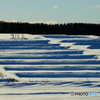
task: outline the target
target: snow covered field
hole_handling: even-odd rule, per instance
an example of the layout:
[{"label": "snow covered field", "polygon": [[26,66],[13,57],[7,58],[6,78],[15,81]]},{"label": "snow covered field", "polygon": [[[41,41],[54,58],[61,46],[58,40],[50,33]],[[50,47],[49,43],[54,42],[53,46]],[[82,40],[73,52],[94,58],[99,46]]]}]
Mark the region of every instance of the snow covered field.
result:
[{"label": "snow covered field", "polygon": [[[48,35],[32,35],[26,34],[23,36],[29,39],[22,39],[20,34],[19,38],[13,39],[12,38],[10,34],[0,34],[0,100],[99,100],[100,98],[100,37],[96,36],[80,36],[54,35],[56,36]],[[71,92],[97,92],[99,96],[71,96]],[[12,80],[10,79],[16,79],[14,80],[18,82],[11,82]]]}]

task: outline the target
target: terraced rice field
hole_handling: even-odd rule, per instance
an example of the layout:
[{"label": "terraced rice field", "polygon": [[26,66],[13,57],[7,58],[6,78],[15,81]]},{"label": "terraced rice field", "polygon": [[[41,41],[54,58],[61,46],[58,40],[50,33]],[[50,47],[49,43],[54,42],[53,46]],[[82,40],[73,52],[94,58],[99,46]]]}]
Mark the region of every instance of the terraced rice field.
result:
[{"label": "terraced rice field", "polygon": [[[32,95],[33,96],[35,96],[34,100],[50,100],[48,99],[66,100],[67,98],[71,99],[70,92],[74,91],[78,91],[83,92],[83,91],[90,92],[100,92],[99,86],[100,88],[100,38],[95,36],[77,36],[57,35],[51,36],[53,35],[48,35],[38,36],[39,38],[37,39],[33,36],[29,35],[25,35],[29,38],[27,40],[21,39],[6,39],[0,40],[0,67],[1,73],[0,86],[2,91],[0,92],[1,100],[6,99],[7,99],[8,96],[11,100],[12,97],[14,98],[12,100],[16,100],[18,99],[22,96],[30,96],[26,99],[24,100],[33,99]],[[14,78],[18,80],[20,81],[18,82],[7,82],[8,77],[9,78]],[[100,98],[100,95],[96,97],[96,98]],[[10,88],[12,91],[8,92]],[[81,98],[77,97],[76,100]],[[8,90],[8,91],[5,92],[5,90]],[[14,97],[15,94],[16,98],[16,99]],[[14,88],[16,91],[12,89]],[[3,95],[5,96],[7,97],[3,97]],[[92,100],[94,97],[92,99],[90,98]]]}]

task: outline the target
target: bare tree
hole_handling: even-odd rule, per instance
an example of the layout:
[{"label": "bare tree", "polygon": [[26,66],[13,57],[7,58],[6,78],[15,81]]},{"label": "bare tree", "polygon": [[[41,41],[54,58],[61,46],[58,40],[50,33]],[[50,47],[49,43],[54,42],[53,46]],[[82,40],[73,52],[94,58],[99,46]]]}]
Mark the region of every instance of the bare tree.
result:
[{"label": "bare tree", "polygon": [[16,35],[12,34],[11,33],[13,40],[15,37],[14,36]]},{"label": "bare tree", "polygon": [[19,38],[19,34],[16,34],[17,38]]},{"label": "bare tree", "polygon": [[19,34],[11,34],[13,40],[14,39],[26,39],[24,36],[24,34],[20,35],[22,36],[21,38]]},{"label": "bare tree", "polygon": [[24,39],[24,34],[22,34],[22,39]]}]

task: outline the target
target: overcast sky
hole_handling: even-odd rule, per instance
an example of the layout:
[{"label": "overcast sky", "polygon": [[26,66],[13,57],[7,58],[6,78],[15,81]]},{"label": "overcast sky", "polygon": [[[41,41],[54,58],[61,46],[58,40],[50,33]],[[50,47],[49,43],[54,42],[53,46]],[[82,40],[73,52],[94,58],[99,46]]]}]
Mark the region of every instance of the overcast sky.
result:
[{"label": "overcast sky", "polygon": [[29,22],[36,22],[53,23],[67,23],[76,22],[93,23],[100,23],[100,0],[0,0],[0,20],[14,21]]}]

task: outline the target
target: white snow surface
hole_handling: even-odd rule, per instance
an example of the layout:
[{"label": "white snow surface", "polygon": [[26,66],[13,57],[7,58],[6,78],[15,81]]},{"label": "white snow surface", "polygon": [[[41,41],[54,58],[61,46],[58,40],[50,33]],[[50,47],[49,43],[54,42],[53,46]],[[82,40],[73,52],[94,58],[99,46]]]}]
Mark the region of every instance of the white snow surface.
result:
[{"label": "white snow surface", "polygon": [[[27,40],[17,39],[11,39],[11,34],[0,34],[0,41],[12,41],[13,44],[13,41],[27,41],[50,40],[48,44],[60,44],[59,47],[65,47],[64,51],[63,49],[51,49],[53,50],[45,49],[0,49],[0,96],[0,100],[99,100],[100,98],[100,76],[98,77],[91,77],[92,73],[95,75],[95,72],[98,76],[100,72],[100,63],[99,65],[100,57],[100,49],[89,49],[88,47],[92,46],[90,45],[73,45],[76,43],[74,42],[63,43],[60,41],[65,40],[88,40],[99,39],[99,37],[97,36],[83,36],[87,38],[83,38],[79,36],[77,36],[81,38],[47,38],[41,35],[34,35],[24,34],[24,37],[28,38]],[[48,54],[46,55],[45,53],[48,53],[59,52],[57,55],[54,54],[55,57],[56,56],[60,56],[60,55],[64,56],[65,54],[60,54],[60,52],[65,52],[67,52],[68,51],[77,51],[75,52],[83,51],[83,54],[67,54],[69,56],[73,55],[77,57],[78,56],[87,56],[94,55],[94,57],[90,59],[91,58],[85,59],[58,59],[34,59],[23,59],[25,58],[17,59],[9,59],[1,58],[2,57],[29,57],[45,57],[43,56],[52,57],[53,55],[53,54]],[[83,63],[79,64],[53,64],[46,64],[40,65],[42,64],[36,65],[20,64],[20,62],[24,63],[31,62],[43,62],[41,63],[48,62],[79,62],[82,61],[82,62],[89,61],[98,61],[98,64],[92,64],[92,63],[85,65]],[[70,72],[78,74],[78,72],[86,73],[90,73],[90,77],[49,77],[48,75],[51,73],[55,75],[58,74],[65,73]],[[98,92],[98,96],[71,96],[70,92]],[[34,75],[35,72],[38,75],[42,73],[45,75],[46,73],[48,77],[30,77],[26,76],[26,77],[19,76],[16,74],[19,74],[22,73],[22,75]],[[10,82],[6,80],[11,78],[15,78],[14,79],[18,80],[18,82]],[[84,67],[84,70],[74,70],[73,67],[77,68]],[[8,62],[12,62],[13,61],[17,61],[18,63],[19,64],[15,64],[13,63],[9,64]],[[66,69],[66,70],[63,68],[73,68],[71,69],[73,70]],[[4,64],[1,62],[4,62],[8,64]],[[36,53],[34,54],[28,54],[30,53]],[[30,67],[30,70],[26,69]],[[44,53],[44,54],[38,54],[40,53]],[[98,70],[94,69],[97,68]],[[66,47],[68,47],[70,48],[66,48]],[[59,70],[56,69],[58,68]]]}]

